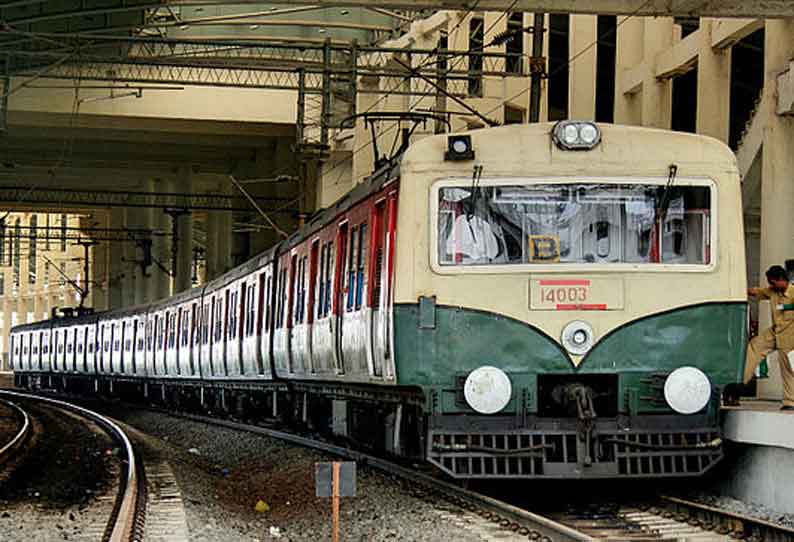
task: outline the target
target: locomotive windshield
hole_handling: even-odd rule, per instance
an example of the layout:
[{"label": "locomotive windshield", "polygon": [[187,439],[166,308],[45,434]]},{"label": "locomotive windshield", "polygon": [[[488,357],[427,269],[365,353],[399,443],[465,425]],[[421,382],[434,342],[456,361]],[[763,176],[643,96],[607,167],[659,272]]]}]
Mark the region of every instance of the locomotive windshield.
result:
[{"label": "locomotive windshield", "polygon": [[584,184],[511,185],[495,186],[470,185],[440,188],[438,194],[438,262],[445,266],[466,265],[578,263],[629,263],[710,264],[710,224],[711,196],[709,187],[590,183]]}]

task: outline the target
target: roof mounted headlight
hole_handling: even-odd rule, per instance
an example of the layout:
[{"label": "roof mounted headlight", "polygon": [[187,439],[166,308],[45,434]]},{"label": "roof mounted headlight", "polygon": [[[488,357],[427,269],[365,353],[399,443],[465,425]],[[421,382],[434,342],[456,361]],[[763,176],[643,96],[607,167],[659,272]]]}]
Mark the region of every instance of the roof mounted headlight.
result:
[{"label": "roof mounted headlight", "polygon": [[552,138],[555,144],[560,148],[564,150],[590,150],[599,144],[601,140],[601,133],[598,127],[595,123],[584,121],[560,121],[554,127],[552,133]]}]

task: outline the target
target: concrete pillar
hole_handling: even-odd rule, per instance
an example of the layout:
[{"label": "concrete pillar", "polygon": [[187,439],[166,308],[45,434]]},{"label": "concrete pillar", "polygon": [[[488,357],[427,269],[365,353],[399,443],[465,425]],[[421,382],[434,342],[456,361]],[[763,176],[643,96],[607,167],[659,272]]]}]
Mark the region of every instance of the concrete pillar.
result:
[{"label": "concrete pillar", "polygon": [[[158,279],[162,272],[158,266],[154,262],[144,270],[139,270],[137,275],[136,284],[141,284],[142,296],[145,302],[152,302],[158,298]],[[160,225],[159,220],[160,209],[151,208],[141,208],[137,216],[139,221],[140,226],[146,229],[153,230],[151,250],[152,256],[156,256],[161,244],[165,242],[165,238],[160,235],[155,235],[159,230]],[[141,184],[142,191],[149,192],[155,191],[155,180],[151,178],[143,180]],[[142,250],[138,250],[139,257],[143,258],[143,254]]]},{"label": "concrete pillar", "polygon": [[619,17],[616,40],[616,76],[615,99],[615,123],[622,124],[637,125],[641,124],[641,97],[638,92],[628,94],[624,93],[624,79],[628,71],[642,62],[643,54],[642,47],[637,44],[644,43],[644,21],[640,18],[632,18],[626,21],[624,17]]},{"label": "concrete pillar", "polygon": [[[596,64],[597,47],[592,47],[592,43],[597,40],[597,16],[587,15],[570,15],[569,45],[570,56],[578,59],[569,65],[568,118],[582,120],[595,120],[596,72],[597,62]],[[577,57],[582,52],[587,51]]]},{"label": "concrete pillar", "polygon": [[[177,253],[173,292],[178,293],[191,288],[193,252],[193,215],[187,210],[176,218],[176,231],[178,238],[171,240],[177,244]],[[192,173],[189,165],[179,169],[176,186],[177,192],[192,193]]]},{"label": "concrete pillar", "polygon": [[[790,173],[794,170],[794,118],[776,115],[774,107],[770,107],[766,121],[762,158],[761,209],[761,272],[765,271],[771,265],[782,265],[785,259],[794,257],[794,239],[791,234],[794,229],[794,186]],[[765,92],[774,94],[777,74],[788,67],[788,62],[794,52],[794,22],[790,20],[767,20],[765,35]],[[767,398],[779,399],[782,393],[777,363],[770,364],[770,379],[759,382],[759,396]],[[762,329],[771,326],[768,303],[763,301],[759,313],[759,324]]]},{"label": "concrete pillar", "polygon": [[[91,276],[93,283],[91,287],[92,291],[91,295],[92,307],[97,311],[109,309],[109,287],[110,285],[108,267],[110,253],[107,242],[102,242],[90,248],[91,268],[92,271]],[[57,291],[57,286],[51,286],[52,306],[58,306]],[[51,269],[50,274],[51,285],[57,284],[58,279],[58,275],[57,271]],[[103,216],[101,222],[106,224],[109,222],[106,216]]]},{"label": "concrete pillar", "polygon": [[[123,259],[122,266],[123,275],[122,280],[122,302],[124,307],[132,306],[135,302],[135,290],[137,267],[135,263],[136,255],[136,248],[134,243],[128,241],[121,243],[116,243],[114,253],[120,254]],[[131,227],[130,224],[134,209],[124,208],[124,220],[125,228]]]},{"label": "concrete pillar", "polygon": [[716,19],[701,19],[700,30],[701,41],[697,71],[697,108],[696,129],[697,133],[710,136],[727,143],[729,135],[731,61],[731,47],[715,51],[711,46],[711,35]]},{"label": "concrete pillar", "polygon": [[222,212],[216,211],[208,211],[206,217],[205,225],[206,233],[206,251],[205,255],[206,261],[206,280],[208,281],[217,277],[220,273],[220,255],[218,246],[219,240],[218,234],[220,229]]},{"label": "concrete pillar", "polygon": [[232,229],[233,227],[233,212],[222,212],[219,218],[219,227],[217,232],[218,254],[218,264],[220,273],[224,273],[233,267],[232,253],[233,237]]},{"label": "concrete pillar", "polygon": [[[124,272],[124,268],[122,260],[123,251],[112,245],[108,248],[109,258],[108,303],[110,309],[118,308],[123,306]],[[112,229],[125,227],[124,212],[124,208],[113,208],[110,212],[110,218],[109,222]]]},{"label": "concrete pillar", "polygon": [[[166,270],[171,270],[171,255],[170,248],[171,244],[170,235],[172,229],[170,216],[161,209],[153,209],[152,224],[155,229],[169,235],[163,236],[157,236],[153,238],[152,253],[153,259],[159,263],[154,263],[151,268],[152,279],[152,299],[156,300],[168,297],[171,291],[171,278]],[[169,183],[158,179],[152,183],[152,188],[159,192],[166,192],[170,190]]]},{"label": "concrete pillar", "polygon": [[669,129],[671,121],[672,97],[672,83],[670,79],[660,80],[656,79],[656,55],[672,45],[674,24],[672,18],[661,17],[659,18],[644,18],[645,28],[643,36],[644,54],[644,63],[647,69],[643,80],[641,113],[643,126]]},{"label": "concrete pillar", "polygon": [[[133,276],[133,304],[140,304],[150,301],[147,297],[147,280],[138,262],[142,260],[143,256],[143,251],[136,243],[128,242],[128,247],[129,259],[128,266]],[[150,229],[148,221],[148,210],[144,208],[130,208],[128,211],[128,224],[131,229],[142,230]],[[151,268],[146,271],[150,272]]]}]

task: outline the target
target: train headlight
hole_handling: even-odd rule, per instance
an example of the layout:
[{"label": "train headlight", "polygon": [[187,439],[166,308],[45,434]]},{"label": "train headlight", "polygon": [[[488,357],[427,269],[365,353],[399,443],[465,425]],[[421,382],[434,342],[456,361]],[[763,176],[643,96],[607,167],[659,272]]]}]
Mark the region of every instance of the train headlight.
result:
[{"label": "train headlight", "polygon": [[576,320],[566,325],[561,334],[561,341],[563,346],[570,354],[580,356],[585,354],[592,348],[594,341],[594,333],[592,328],[587,322]]},{"label": "train headlight", "polygon": [[472,409],[482,414],[493,414],[499,412],[509,403],[512,393],[512,385],[507,375],[501,369],[490,366],[482,366],[471,372],[466,379],[464,386],[464,397]]},{"label": "train headlight", "polygon": [[681,414],[692,414],[700,411],[708,404],[712,390],[708,377],[699,369],[688,365],[675,370],[667,377],[664,387],[664,395],[668,404],[672,409]]},{"label": "train headlight", "polygon": [[447,161],[462,161],[473,160],[475,156],[471,139],[471,135],[454,135],[448,136],[448,149],[445,153],[444,158]]},{"label": "train headlight", "polygon": [[573,121],[560,121],[554,127],[552,131],[552,139],[558,147],[564,150],[590,150],[600,143],[601,138],[601,134],[597,125],[591,122]]}]

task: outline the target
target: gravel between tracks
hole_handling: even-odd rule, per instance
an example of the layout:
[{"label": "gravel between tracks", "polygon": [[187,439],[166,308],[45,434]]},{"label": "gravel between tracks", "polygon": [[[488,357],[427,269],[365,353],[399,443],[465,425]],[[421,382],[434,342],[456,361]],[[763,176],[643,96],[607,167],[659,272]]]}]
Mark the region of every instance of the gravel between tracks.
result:
[{"label": "gravel between tracks", "polygon": [[[314,496],[314,463],[330,459],[322,454],[273,439],[151,412],[114,410],[108,414],[156,439],[147,439],[147,445],[157,447],[170,463],[182,492],[191,541],[204,542],[268,541],[275,540],[302,542],[330,539],[330,502]],[[343,541],[424,541],[455,540],[461,542],[480,542],[484,540],[527,540],[469,513],[425,495],[419,490],[400,480],[396,480],[366,468],[358,468],[358,497],[343,500],[341,510]],[[268,512],[257,512],[254,508],[260,499],[269,506]]]},{"label": "gravel between tracks", "polygon": [[0,542],[45,542],[67,540],[98,540],[107,522],[107,515],[97,512],[97,501],[112,499],[115,494],[114,481],[118,478],[119,465],[116,460],[114,444],[102,430],[92,423],[57,410],[22,404],[33,418],[36,442],[7,481],[0,486]]},{"label": "gravel between tracks", "polygon": [[794,514],[787,514],[772,510],[762,505],[753,503],[749,503],[727,496],[703,492],[699,492],[691,495],[682,496],[684,498],[710,506],[731,512],[763,520],[790,528],[794,528]]}]

